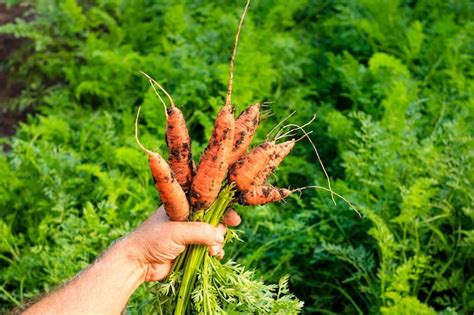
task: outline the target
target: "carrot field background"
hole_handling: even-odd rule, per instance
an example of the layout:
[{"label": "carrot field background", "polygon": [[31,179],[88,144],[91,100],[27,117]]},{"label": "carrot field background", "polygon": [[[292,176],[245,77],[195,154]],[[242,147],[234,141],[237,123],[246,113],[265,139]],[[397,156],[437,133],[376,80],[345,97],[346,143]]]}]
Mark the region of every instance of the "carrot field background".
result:
[{"label": "carrot field background", "polygon": [[[335,206],[326,192],[309,190],[278,204],[238,210],[243,216],[241,239],[246,243],[234,243],[226,248],[226,257],[254,270],[266,283],[277,283],[282,276],[289,274],[291,291],[305,303],[304,312],[327,314],[472,314],[474,310],[474,100],[473,95],[474,9],[471,1],[409,0],[309,0],[287,1],[253,0],[243,28],[237,57],[233,101],[238,112],[256,101],[266,102],[274,115],[263,121],[256,140],[263,140],[269,130],[292,112],[290,122],[303,124],[317,114],[317,119],[308,127],[330,176],[334,189],[352,202],[361,213],[361,217],[341,201]],[[159,203],[145,158],[133,141],[133,121],[138,105],[142,105],[142,142],[161,152],[166,152],[164,111],[140,71],[146,71],[166,87],[185,114],[192,138],[195,155],[203,150],[211,131],[215,115],[224,100],[233,36],[244,1],[59,0],[7,1],[1,7],[16,11],[16,19],[0,25],[0,36],[16,43],[13,50],[2,46],[0,70],[8,79],[0,89],[15,89],[14,96],[1,98],[0,125],[18,116],[22,119],[16,130],[0,138],[3,150],[0,156],[0,314],[63,283],[94,260],[111,242],[135,228]],[[283,188],[327,184],[310,144],[303,139],[283,164],[271,182]],[[129,303],[129,313],[136,314],[154,297],[152,284],[142,286]]]}]

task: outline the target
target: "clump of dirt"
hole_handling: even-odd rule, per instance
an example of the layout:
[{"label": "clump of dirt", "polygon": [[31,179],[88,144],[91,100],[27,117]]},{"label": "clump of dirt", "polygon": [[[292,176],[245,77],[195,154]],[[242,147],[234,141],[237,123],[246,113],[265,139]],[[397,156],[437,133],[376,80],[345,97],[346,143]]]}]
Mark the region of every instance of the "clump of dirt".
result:
[{"label": "clump of dirt", "polygon": [[[6,105],[7,102],[20,94],[23,87],[21,84],[13,84],[9,81],[7,67],[8,58],[11,56],[12,52],[19,48],[25,41],[14,37],[10,35],[0,34],[0,137],[2,137],[14,135],[19,122],[26,120],[28,113],[33,112],[31,108],[13,110]],[[26,9],[25,7],[17,6],[8,7],[4,4],[0,3],[0,25],[12,22],[18,17],[22,17]]]}]

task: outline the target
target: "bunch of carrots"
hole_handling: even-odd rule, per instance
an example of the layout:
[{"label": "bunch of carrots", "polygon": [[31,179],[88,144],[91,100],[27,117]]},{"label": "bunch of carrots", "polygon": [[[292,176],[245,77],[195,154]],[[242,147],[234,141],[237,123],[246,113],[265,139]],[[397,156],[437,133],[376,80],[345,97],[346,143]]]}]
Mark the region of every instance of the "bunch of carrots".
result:
[{"label": "bunch of carrots", "polygon": [[[224,106],[220,109],[207,147],[202,154],[197,169],[193,160],[191,150],[191,141],[183,114],[175,104],[172,97],[162,86],[146,73],[141,72],[148,80],[165,108],[166,116],[166,139],[169,155],[168,162],[159,154],[144,147],[140,142],[138,136],[139,107],[135,122],[135,140],[148,156],[150,169],[162,202],[169,218],[175,221],[198,220],[217,225],[222,219],[230,205],[234,202],[250,206],[261,205],[282,200],[297,191],[308,188],[318,188],[330,191],[332,195],[340,196],[332,191],[329,180],[329,189],[319,186],[311,186],[292,190],[277,187],[267,184],[268,178],[290,152],[296,143],[295,139],[277,144],[277,140],[292,134],[288,132],[263,143],[248,151],[260,121],[261,103],[252,104],[235,119],[231,99],[233,84],[233,70],[240,32],[250,1],[248,0],[241,16],[235,38],[230,64],[229,82]],[[176,303],[175,314],[182,314],[188,309],[190,297],[198,270],[207,252],[204,246],[192,245],[176,260],[173,271],[183,271],[183,277]],[[169,100],[171,106],[167,107],[156,88],[162,91]],[[299,129],[305,132],[302,127],[295,125],[287,125]]]}]

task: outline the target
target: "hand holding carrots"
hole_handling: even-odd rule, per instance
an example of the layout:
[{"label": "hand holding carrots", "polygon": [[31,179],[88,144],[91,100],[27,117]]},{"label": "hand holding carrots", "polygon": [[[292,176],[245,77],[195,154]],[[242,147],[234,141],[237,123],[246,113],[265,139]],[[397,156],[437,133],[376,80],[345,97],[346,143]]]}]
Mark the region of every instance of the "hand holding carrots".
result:
[{"label": "hand holding carrots", "polygon": [[220,260],[223,256],[224,252],[222,248],[226,231],[226,225],[233,226],[237,226],[240,222],[240,217],[235,211],[230,210],[224,218],[224,224],[220,224],[216,227],[206,223],[196,222],[185,222],[171,221],[166,214],[163,205],[153,214],[136,230],[123,240],[129,252],[129,257],[137,266],[143,270],[145,276],[144,281],[156,281],[164,279],[168,274],[176,257],[184,251],[186,245],[193,244],[209,245],[209,251],[210,255],[216,255]]},{"label": "hand holding carrots", "polygon": [[[162,86],[146,73],[142,72],[149,81],[166,112],[166,142],[168,146],[168,163],[159,153],[149,150],[140,143],[138,133],[139,108],[135,121],[135,138],[137,143],[148,156],[150,169],[164,209],[152,216],[134,236],[138,247],[142,244],[142,254],[145,260],[146,281],[163,279],[172,270],[176,278],[169,283],[175,282],[179,277],[179,291],[167,295],[174,300],[173,313],[178,314],[188,313],[190,302],[194,292],[207,302],[202,305],[211,304],[209,297],[196,288],[201,279],[202,287],[212,285],[207,279],[211,261],[206,255],[207,249],[202,246],[189,246],[185,249],[185,244],[202,244],[210,246],[209,253],[221,259],[224,253],[222,246],[225,227],[221,224],[222,220],[231,226],[240,223],[240,218],[236,212],[228,209],[233,203],[250,206],[262,205],[283,200],[292,194],[310,188],[326,190],[330,192],[334,202],[334,195],[346,200],[332,191],[329,179],[315,146],[305,129],[314,119],[302,126],[294,124],[281,125],[286,119],[275,126],[267,136],[267,140],[252,148],[251,143],[260,122],[260,114],[261,104],[257,102],[246,109],[236,119],[232,102],[233,76],[234,64],[240,31],[251,0],[247,0],[237,30],[230,62],[229,81],[224,105],[218,113],[207,147],[202,153],[196,168],[191,153],[191,140],[184,117],[171,96]],[[311,144],[328,180],[328,188],[317,186],[307,186],[291,190],[272,186],[268,182],[269,178],[293,148],[298,140],[293,138],[300,130]],[[163,242],[148,242],[142,238],[153,240],[155,233],[163,235]],[[156,88],[166,95],[170,104],[168,108]],[[150,227],[155,220],[166,223],[162,227]],[[173,264],[172,261],[182,252]],[[201,278],[197,276],[201,271]]]}]

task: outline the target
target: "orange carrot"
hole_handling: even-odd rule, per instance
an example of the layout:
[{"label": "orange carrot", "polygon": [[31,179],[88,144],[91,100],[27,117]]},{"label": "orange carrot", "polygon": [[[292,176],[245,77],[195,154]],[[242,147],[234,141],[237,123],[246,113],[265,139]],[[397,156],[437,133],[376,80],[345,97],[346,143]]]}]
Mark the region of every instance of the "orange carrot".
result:
[{"label": "orange carrot", "polygon": [[292,193],[292,191],[284,188],[278,188],[271,186],[257,186],[253,185],[247,190],[241,191],[239,197],[239,203],[245,205],[261,205],[282,200]]},{"label": "orange carrot", "polygon": [[264,185],[268,178],[274,171],[293,148],[295,144],[295,140],[293,138],[291,141],[287,141],[283,143],[277,144],[274,146],[272,154],[270,159],[264,169],[256,175],[255,179],[253,182],[254,185]]},{"label": "orange carrot", "polygon": [[225,105],[220,111],[216,119],[215,126],[208,145],[201,157],[197,170],[192,182],[190,193],[190,197],[191,205],[197,210],[208,208],[214,201],[220,191],[221,185],[226,176],[228,168],[228,162],[229,156],[232,150],[234,129],[235,122],[231,105]]},{"label": "orange carrot", "polygon": [[239,190],[245,190],[249,188],[252,184],[259,172],[260,172],[265,168],[269,161],[272,153],[273,152],[274,142],[265,142],[260,145],[252,150],[246,155],[237,162],[232,168],[229,173],[229,180],[235,182]]},{"label": "orange carrot", "polygon": [[177,181],[174,173],[164,159],[157,153],[147,149],[141,144],[138,138],[138,122],[140,109],[139,107],[135,122],[135,139],[140,148],[146,152],[149,160],[149,164],[155,183],[155,185],[159,193],[161,201],[163,202],[165,210],[170,219],[174,221],[183,221],[187,219],[189,214],[189,205],[185,193]]},{"label": "orange carrot", "polygon": [[308,186],[295,189],[292,190],[265,185],[258,186],[253,184],[249,189],[239,192],[238,200],[240,204],[252,206],[261,205],[282,200],[289,196],[291,194],[295,192],[300,192],[307,189],[316,189],[325,191],[329,192],[334,195],[341,199],[352,209],[361,217],[361,214],[350,201],[345,198],[339,194],[325,187],[315,185],[313,186]]},{"label": "orange carrot", "polygon": [[194,173],[191,146],[191,140],[186,126],[184,117],[181,111],[176,107],[173,106],[168,109],[168,116],[166,130],[166,137],[169,153],[169,160],[170,166],[176,175],[177,180],[185,192],[189,191]]},{"label": "orange carrot", "polygon": [[240,115],[236,120],[235,124],[235,128],[233,150],[230,157],[229,164],[233,164],[240,159],[245,152],[249,146],[252,140],[259,123],[259,118],[260,104],[256,103],[248,108],[243,112]]},{"label": "orange carrot", "polygon": [[[161,85],[148,75],[142,71],[142,74],[148,78],[156,94],[162,103],[166,111],[166,115],[167,119],[166,124],[166,141],[168,148],[169,156],[168,160],[171,168],[176,175],[176,179],[186,193],[188,192],[194,175],[195,167],[192,159],[191,144],[191,140],[185,121],[183,114],[179,108],[175,106],[174,102],[171,96]],[[155,84],[168,98],[170,103],[170,107],[166,108],[166,105],[161,97],[155,89]]]},{"label": "orange carrot", "polygon": [[197,210],[208,208],[213,203],[219,192],[228,170],[230,154],[232,153],[235,126],[235,120],[232,107],[231,98],[233,86],[233,74],[235,58],[241,29],[249,4],[248,0],[241,17],[235,37],[233,50],[230,63],[228,87],[224,106],[218,114],[208,146],[202,155],[195,175],[191,186],[190,195],[191,205]]}]

